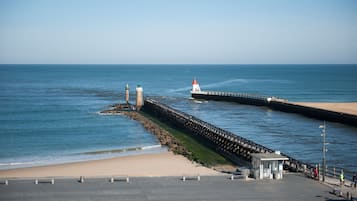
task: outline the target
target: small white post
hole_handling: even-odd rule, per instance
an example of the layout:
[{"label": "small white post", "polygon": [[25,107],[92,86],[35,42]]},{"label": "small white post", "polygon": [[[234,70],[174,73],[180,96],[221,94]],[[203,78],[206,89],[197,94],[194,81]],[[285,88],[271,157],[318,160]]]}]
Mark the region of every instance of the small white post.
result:
[{"label": "small white post", "polygon": [[5,185],[8,185],[8,180],[5,180]]},{"label": "small white post", "polygon": [[197,181],[200,181],[200,175],[197,176]]},{"label": "small white post", "polygon": [[110,183],[114,183],[114,178],[112,176],[110,179]]},{"label": "small white post", "polygon": [[84,177],[82,176],[80,176],[80,183],[84,183]]},{"label": "small white post", "polygon": [[182,178],[183,181],[186,181],[186,177],[184,175]]},{"label": "small white post", "polygon": [[129,183],[129,177],[126,177],[126,182]]},{"label": "small white post", "polygon": [[35,179],[35,182],[33,183],[38,184],[38,179]]},{"label": "small white post", "polygon": [[52,177],[51,182],[51,184],[54,184],[54,179]]},{"label": "small white post", "polygon": [[231,175],[230,179],[233,180],[234,180],[234,175]]}]

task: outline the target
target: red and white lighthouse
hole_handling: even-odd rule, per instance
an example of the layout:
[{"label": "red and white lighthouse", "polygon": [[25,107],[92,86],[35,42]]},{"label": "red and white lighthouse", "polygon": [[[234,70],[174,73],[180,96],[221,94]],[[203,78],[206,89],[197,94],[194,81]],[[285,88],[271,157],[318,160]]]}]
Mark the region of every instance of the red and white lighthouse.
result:
[{"label": "red and white lighthouse", "polygon": [[193,79],[192,84],[192,88],[191,93],[200,93],[201,91],[200,87],[196,79]]}]

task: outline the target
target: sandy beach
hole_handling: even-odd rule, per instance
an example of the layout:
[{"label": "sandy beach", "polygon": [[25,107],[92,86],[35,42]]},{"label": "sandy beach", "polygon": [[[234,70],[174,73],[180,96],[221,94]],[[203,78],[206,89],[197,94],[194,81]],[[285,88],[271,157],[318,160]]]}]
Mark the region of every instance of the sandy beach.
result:
[{"label": "sandy beach", "polygon": [[192,162],[180,155],[175,155],[171,152],[164,152],[166,153],[146,154],[130,156],[126,156],[109,159],[98,160],[55,165],[7,170],[0,170],[0,178],[22,178],[45,177],[78,177],[83,176],[87,177],[114,176],[149,177],[164,176],[201,175],[218,175],[221,173]]},{"label": "sandy beach", "polygon": [[336,103],[330,103],[324,102],[326,103],[320,102],[292,102],[293,104],[302,105],[304,106],[318,108],[326,110],[333,111],[337,112],[350,114],[355,115],[357,115],[357,102]]}]

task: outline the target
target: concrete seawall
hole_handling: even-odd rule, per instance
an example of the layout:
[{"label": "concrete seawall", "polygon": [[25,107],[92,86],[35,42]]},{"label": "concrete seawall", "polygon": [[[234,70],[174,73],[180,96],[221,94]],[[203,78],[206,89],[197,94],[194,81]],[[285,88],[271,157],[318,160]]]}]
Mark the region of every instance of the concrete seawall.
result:
[{"label": "concrete seawall", "polygon": [[[143,109],[146,112],[158,118],[164,122],[168,122],[178,128],[183,129],[207,145],[217,150],[217,151],[237,164],[241,164],[242,160],[246,161],[246,162],[251,160],[251,153],[271,153],[275,151],[273,150],[249,140],[217,127],[186,113],[174,109],[152,99],[146,99]],[[304,163],[284,154],[280,154],[290,159],[284,163],[285,168],[295,171],[301,170],[302,172],[306,166],[306,168],[312,168],[309,164]]]},{"label": "concrete seawall", "polygon": [[275,110],[286,112],[300,114],[309,117],[317,119],[330,121],[357,126],[357,115],[341,112],[332,111],[324,109],[300,105],[296,103],[292,103],[284,100],[271,98],[268,102],[269,97],[265,96],[254,95],[238,93],[224,92],[218,92],[206,91],[208,92],[193,93],[192,97],[196,99],[212,100],[219,101],[223,101],[236,102],[242,104],[252,105],[259,106],[265,106]]}]

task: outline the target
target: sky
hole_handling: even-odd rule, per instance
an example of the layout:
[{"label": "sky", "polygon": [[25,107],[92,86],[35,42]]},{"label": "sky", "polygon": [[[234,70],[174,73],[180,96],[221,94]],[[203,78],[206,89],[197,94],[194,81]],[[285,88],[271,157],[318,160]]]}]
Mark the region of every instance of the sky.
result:
[{"label": "sky", "polygon": [[5,64],[164,64],[337,64],[357,64],[357,1],[353,0],[248,0],[244,1],[234,0],[92,0],[0,0],[0,63]]}]

